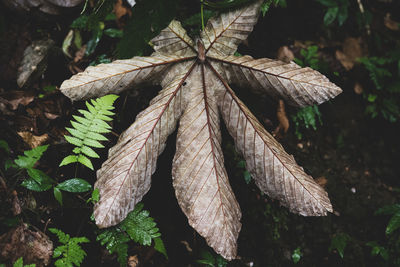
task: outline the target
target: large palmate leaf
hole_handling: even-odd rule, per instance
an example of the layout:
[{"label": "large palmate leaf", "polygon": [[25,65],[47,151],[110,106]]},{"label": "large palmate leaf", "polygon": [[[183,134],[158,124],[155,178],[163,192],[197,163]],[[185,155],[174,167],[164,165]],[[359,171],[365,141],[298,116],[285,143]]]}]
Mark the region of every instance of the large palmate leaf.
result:
[{"label": "large palmate leaf", "polygon": [[333,211],[327,194],[295,161],[267,131],[230,88],[229,83],[241,85],[257,93],[285,99],[289,103],[296,106],[319,104],[336,96],[342,91],[319,72],[290,63],[269,59],[254,59],[249,56],[237,57],[233,55],[241,41],[247,38],[257,21],[261,0],[246,7],[225,13],[209,20],[207,27],[195,43],[186,33],[179,22],[174,21],[156,37],[152,41],[155,51],[151,57],[136,57],[90,68],[62,84],[61,91],[74,100],[118,92],[148,82],[161,85],[163,89],[137,117],[135,122],[121,135],[116,145],[110,149],[108,158],[97,173],[98,179],[95,186],[100,192],[100,200],[95,206],[94,214],[98,227],[108,227],[120,223],[150,189],[151,177],[155,170],[157,158],[164,149],[168,135],[172,133],[179,121],[176,154],[173,161],[172,178],[178,202],[190,223],[214,250],[230,261],[236,257],[237,239],[241,226],[240,222],[241,214],[239,206],[229,184],[221,147],[220,115],[246,161],[246,166],[253,176],[258,187],[269,196],[278,200],[291,211],[306,216],[321,216]]}]

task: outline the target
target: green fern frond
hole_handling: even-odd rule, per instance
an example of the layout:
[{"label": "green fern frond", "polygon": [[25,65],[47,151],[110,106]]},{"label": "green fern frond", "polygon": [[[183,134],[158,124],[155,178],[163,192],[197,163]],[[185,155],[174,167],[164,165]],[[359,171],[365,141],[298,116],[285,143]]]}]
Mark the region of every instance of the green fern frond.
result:
[{"label": "green fern frond", "polygon": [[128,245],[127,243],[131,240],[129,236],[118,227],[114,227],[104,231],[97,236],[97,241],[100,241],[101,245],[105,246],[107,250],[108,250],[110,254],[115,253],[117,254],[117,259],[121,266],[127,266],[128,249]]},{"label": "green fern frond", "polygon": [[13,267],[36,267],[36,264],[34,264],[24,265],[23,260],[23,258],[21,257],[16,261],[14,262]]},{"label": "green fern frond", "polygon": [[49,231],[56,235],[58,237],[59,241],[63,245],[56,247],[53,253],[53,258],[57,258],[63,256],[54,263],[56,267],[66,267],[80,266],[83,260],[87,253],[81,248],[79,244],[91,242],[85,237],[75,237],[71,238],[68,234],[66,234],[60,230],[55,228],[49,228]]},{"label": "green fern frond", "polygon": [[113,121],[111,117],[115,114],[110,110],[114,109],[113,105],[118,96],[116,95],[108,95],[101,97],[94,100],[86,101],[87,110],[77,110],[82,116],[73,115],[75,121],[71,121],[72,128],[66,127],[66,130],[71,134],[64,137],[70,143],[74,145],[73,154],[64,158],[60,164],[60,166],[67,165],[76,162],[78,162],[93,170],[94,169],[90,158],[99,158],[99,155],[92,148],[101,148],[105,147],[99,142],[108,140],[103,134],[110,132],[111,126],[106,122]]},{"label": "green fern frond", "polygon": [[126,266],[127,258],[128,242],[132,240],[142,245],[150,246],[153,239],[155,244],[154,248],[163,254],[167,257],[166,251],[163,243],[160,237],[161,234],[156,226],[156,223],[153,218],[149,216],[149,212],[147,210],[143,210],[144,205],[142,203],[138,203],[133,211],[129,213],[127,217],[119,225],[107,229],[101,232],[97,237],[97,239],[101,244],[106,246],[107,250],[111,253],[117,253],[119,262],[121,266]]}]

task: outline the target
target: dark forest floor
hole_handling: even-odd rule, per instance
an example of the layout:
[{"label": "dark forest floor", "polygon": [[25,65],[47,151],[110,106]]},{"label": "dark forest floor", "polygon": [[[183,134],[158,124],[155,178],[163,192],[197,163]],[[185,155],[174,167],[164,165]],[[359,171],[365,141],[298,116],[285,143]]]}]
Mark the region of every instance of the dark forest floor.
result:
[{"label": "dark forest floor", "polygon": [[[335,212],[323,218],[307,218],[292,214],[259,191],[252,181],[246,185],[242,168],[238,167],[240,156],[234,151],[233,140],[223,127],[223,144],[226,165],[232,187],[242,210],[242,228],[238,242],[238,258],[227,266],[294,266],[292,255],[298,247],[302,255],[297,266],[394,266],[400,263],[400,234],[385,235],[385,230],[391,216],[375,215],[377,209],[400,202],[400,128],[398,122],[390,122],[379,114],[375,119],[366,113],[368,88],[375,86],[364,67],[358,62],[348,71],[335,56],[336,50],[341,50],[347,37],[361,38],[362,56],[384,56],[385,50],[399,50],[400,31],[386,28],[382,18],[393,11],[392,19],[400,22],[394,11],[400,5],[394,1],[364,1],[374,18],[371,23],[372,36],[367,34],[365,28],[357,26],[355,19],[358,8],[356,1],[350,4],[348,21],[342,27],[336,26],[328,27],[323,24],[324,8],[315,1],[288,1],[286,8],[272,8],[262,17],[246,43],[239,48],[240,54],[249,54],[256,58],[265,57],[276,58],[278,49],[286,45],[301,59],[301,49],[313,45],[319,46],[317,58],[326,66],[323,73],[344,90],[335,100],[320,105],[322,125],[317,124],[317,130],[301,128],[302,140],[296,137],[294,123],[290,119],[290,129],[279,140],[288,152],[294,155],[296,161],[326,189],[332,202]],[[71,21],[79,16],[80,9],[73,9],[64,17],[51,17],[14,13],[0,3],[0,15],[7,25],[0,38],[0,140],[6,141],[10,148],[10,155],[0,150],[0,164],[21,154],[40,136],[47,135],[43,144],[51,144],[40,161],[40,168],[50,176],[71,177],[75,171],[74,167],[58,167],[59,163],[69,152],[71,147],[63,138],[72,115],[85,106],[83,102],[72,103],[57,90],[46,94],[42,88],[51,85],[59,86],[63,80],[71,77],[71,60],[60,54],[51,59],[47,71],[26,88],[21,89],[16,85],[17,73],[25,49],[32,41],[45,36],[52,38],[59,48],[68,32]],[[110,256],[96,240],[96,226],[90,219],[92,207],[84,202],[90,194],[64,194],[64,205],[60,207],[50,191],[45,193],[32,192],[19,185],[24,178],[22,174],[9,171],[0,166],[0,236],[21,223],[27,223],[32,229],[43,231],[53,226],[73,236],[86,236],[92,242],[82,245],[87,254],[82,266],[118,266],[115,256]],[[205,242],[189,225],[176,200],[171,179],[171,164],[175,149],[175,132],[168,140],[168,145],[159,159],[158,169],[152,178],[152,188],[142,201],[160,229],[169,257],[168,261],[152,248],[131,244],[128,255],[137,255],[141,266],[201,266],[195,262],[203,251],[212,251]],[[106,157],[107,149],[115,143],[118,135],[131,124],[139,111],[146,107],[159,88],[146,87],[133,94],[123,93],[116,103],[116,118],[113,124],[113,132],[101,153],[101,158],[93,162],[97,170]],[[266,126],[271,131],[280,123],[276,118],[276,101],[263,102],[248,93],[245,88],[234,88],[241,98]],[[390,252],[389,259],[385,260],[379,255],[372,255],[367,242],[375,241]],[[115,48],[115,41],[105,39],[90,58],[94,59],[109,47]],[[94,172],[81,166],[78,175],[93,184],[96,178]],[[378,49],[374,42],[374,32],[382,33],[381,38],[390,35],[391,40]],[[335,247],[329,248],[340,238],[345,239],[340,244],[346,244],[343,259]],[[16,196],[23,210],[18,216],[12,215]],[[17,132],[30,132],[35,137],[24,141]],[[286,112],[290,118],[298,111],[288,106]],[[91,60],[85,59],[76,64],[83,69]],[[358,82],[365,88],[361,93],[353,89]],[[47,235],[56,243],[54,236],[47,231]],[[392,79],[400,77],[393,73]]]}]

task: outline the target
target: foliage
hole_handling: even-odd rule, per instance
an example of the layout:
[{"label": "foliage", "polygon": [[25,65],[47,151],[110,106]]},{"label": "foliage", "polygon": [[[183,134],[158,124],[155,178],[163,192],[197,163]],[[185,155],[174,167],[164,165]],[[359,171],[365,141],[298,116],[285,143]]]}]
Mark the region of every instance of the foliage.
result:
[{"label": "foliage", "polygon": [[348,234],[344,233],[339,233],[335,235],[334,236],[331,241],[330,248],[329,246],[329,251],[331,251],[336,250],[339,254],[342,259],[344,256],[344,252],[348,242],[350,240],[350,236]]},{"label": "foliage", "polygon": [[109,253],[117,253],[119,262],[121,266],[126,266],[127,260],[128,242],[132,240],[137,243],[147,246],[151,245],[153,240],[155,249],[167,257],[166,251],[163,243],[160,237],[161,235],[158,228],[157,228],[153,218],[149,216],[149,212],[147,210],[143,210],[144,205],[140,202],[130,214],[118,225],[104,230],[97,236],[97,239],[103,246],[104,244]]},{"label": "foliage", "polygon": [[150,49],[149,43],[151,39],[159,33],[162,29],[168,25],[169,21],[175,17],[178,4],[178,0],[163,1],[165,0],[147,0],[145,1],[141,1],[137,3],[132,11],[132,15],[125,27],[122,39],[120,41],[117,46],[117,54],[118,58],[130,58],[134,56],[140,56],[146,54]]},{"label": "foliage", "polygon": [[60,230],[55,228],[49,228],[49,231],[57,236],[59,241],[62,245],[55,248],[53,252],[53,258],[59,258],[54,263],[56,267],[67,267],[80,266],[82,262],[86,255],[86,252],[81,248],[80,243],[86,243],[91,242],[85,237],[73,237],[71,238],[69,234],[66,234]]},{"label": "foliage", "polygon": [[399,98],[400,94],[400,49],[391,51],[386,57],[363,57],[358,60],[365,67],[374,86],[372,89],[366,90],[363,95],[367,102],[366,113],[370,115],[373,119],[380,114],[387,120],[391,122],[396,122],[400,116],[400,102]]},{"label": "foliage", "polygon": [[317,129],[317,122],[319,122],[322,126],[321,114],[318,108],[318,106],[314,105],[299,110],[296,114],[291,117],[293,121],[295,124],[295,133],[298,139],[302,139],[302,134],[300,130],[301,127],[305,127],[307,129],[311,128],[315,130]]},{"label": "foliage", "polygon": [[195,262],[202,264],[203,266],[214,267],[226,267],[228,263],[224,258],[219,255],[215,255],[212,253],[208,251],[202,251],[201,255],[201,259],[200,259]]},{"label": "foliage", "polygon": [[238,166],[243,172],[243,176],[246,183],[247,184],[249,184],[250,183],[252,178],[250,172],[246,169],[245,162],[246,161],[242,160],[238,162]]},{"label": "foliage", "polygon": [[[91,36],[87,42],[87,46],[85,50],[85,55],[92,55],[104,35],[106,35],[112,38],[122,38],[122,30],[107,27],[107,22],[111,22],[115,20],[115,16],[112,12],[115,0],[102,0],[97,2],[89,14],[83,14],[73,21],[70,26],[71,30],[64,40],[63,45],[63,52],[71,58],[70,51],[72,45],[77,50],[81,49],[83,45],[83,40],[82,35],[89,32]],[[87,13],[86,4],[82,13]]]},{"label": "foliage", "polygon": [[318,2],[323,5],[327,8],[327,10],[324,17],[324,25],[327,26],[331,25],[336,19],[337,21],[339,26],[342,26],[347,19],[348,17],[349,12],[348,11],[350,3],[349,0],[315,0]]},{"label": "foliage", "polygon": [[374,256],[380,255],[386,262],[389,258],[389,252],[385,247],[380,245],[375,241],[371,241],[366,243],[367,246],[371,247],[371,255]]},{"label": "foliage", "polygon": [[[25,265],[24,266],[23,259],[21,256],[20,258],[16,260],[13,264],[13,267],[35,267],[36,265],[37,264],[33,264]],[[2,263],[1,265],[0,263],[0,267],[3,267]],[[3,266],[5,267],[5,265]]]},{"label": "foliage", "polygon": [[73,128],[66,128],[71,135],[72,136],[65,136],[66,140],[75,146],[73,150],[74,155],[70,155],[64,158],[60,164],[62,166],[77,162],[78,162],[93,170],[93,166],[91,160],[88,158],[99,158],[99,155],[91,148],[101,148],[105,147],[98,141],[104,141],[108,139],[103,134],[110,132],[111,127],[106,123],[113,120],[110,116],[116,114],[110,111],[114,109],[113,103],[119,97],[115,95],[107,95],[90,101],[92,102],[86,101],[87,110],[77,110],[84,116],[73,116],[75,120],[70,122]]},{"label": "foliage", "polygon": [[307,47],[307,49],[301,49],[300,53],[303,58],[303,59],[296,58],[295,57],[294,62],[303,67],[310,66],[312,69],[319,70],[321,69],[321,65],[320,61],[318,57],[318,46],[314,45],[310,45],[312,46]]},{"label": "foliage", "polygon": [[395,205],[390,205],[380,208],[376,213],[376,215],[392,215],[391,219],[389,221],[385,231],[386,235],[390,235],[394,233],[396,230],[400,228],[400,204],[393,204]]},{"label": "foliage", "polygon": [[300,260],[302,256],[301,248],[299,247],[298,247],[293,251],[292,255],[292,259],[295,264],[297,264]]},{"label": "foliage", "polygon": [[13,161],[18,168],[26,170],[27,174],[28,174],[29,178],[25,180],[20,184],[30,190],[36,191],[38,192],[45,191],[51,188],[55,181],[42,171],[35,168],[34,167],[38,160],[39,161],[43,154],[47,150],[48,144],[43,146],[39,146],[31,150],[24,151],[24,156],[20,155]]},{"label": "foliage", "polygon": [[261,6],[261,11],[263,16],[265,16],[269,9],[270,9],[271,5],[278,6],[285,8],[287,5],[287,4],[286,0],[265,0]]},{"label": "foliage", "polygon": [[287,210],[281,209],[279,206],[268,203],[267,203],[265,207],[265,209],[263,213],[265,219],[265,223],[268,227],[269,229],[269,233],[271,233],[272,237],[273,240],[277,240],[280,239],[282,230],[283,231],[287,231],[288,229],[288,214]]},{"label": "foliage", "polygon": [[[303,134],[300,129],[304,127],[308,130],[311,126],[314,130],[317,130],[317,120],[322,126],[321,114],[317,105],[313,105],[300,109],[296,114],[291,116],[292,119],[295,124],[295,133],[298,139],[302,139]],[[294,62],[303,67],[308,66],[313,69],[318,70],[325,69],[325,65],[319,60],[318,55],[318,46],[312,45],[305,49],[301,49],[300,53],[303,59],[295,58]]]}]

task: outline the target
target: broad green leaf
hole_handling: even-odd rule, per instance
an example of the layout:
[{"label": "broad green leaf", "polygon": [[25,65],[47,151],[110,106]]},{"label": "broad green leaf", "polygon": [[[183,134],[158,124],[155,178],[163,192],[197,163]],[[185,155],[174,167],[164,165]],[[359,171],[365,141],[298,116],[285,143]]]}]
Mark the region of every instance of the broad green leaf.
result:
[{"label": "broad green leaf", "polygon": [[62,161],[59,166],[62,166],[77,162],[78,160],[78,156],[76,155],[70,155],[66,157],[62,160]]},{"label": "broad green leaf", "polygon": [[52,187],[52,185],[50,184],[41,184],[37,183],[34,179],[30,178],[29,178],[25,180],[20,184],[23,186],[28,189],[33,191],[40,192],[46,191]]},{"label": "broad green leaf", "polygon": [[28,175],[38,183],[43,185],[50,184],[50,185],[54,183],[54,181],[46,174],[42,171],[37,169],[32,168],[28,168],[27,171]]},{"label": "broad green leaf", "polygon": [[65,181],[57,185],[56,188],[57,188],[64,191],[76,193],[80,192],[84,192],[89,191],[92,187],[88,182],[82,179],[77,178],[73,178]]}]

